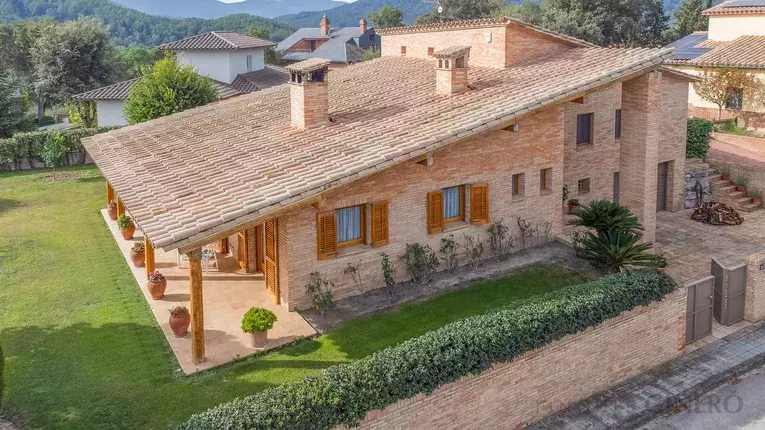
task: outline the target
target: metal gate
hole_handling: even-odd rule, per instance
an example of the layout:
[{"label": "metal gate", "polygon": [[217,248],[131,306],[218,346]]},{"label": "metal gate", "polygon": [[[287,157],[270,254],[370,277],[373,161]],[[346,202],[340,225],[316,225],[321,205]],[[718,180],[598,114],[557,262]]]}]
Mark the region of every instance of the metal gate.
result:
[{"label": "metal gate", "polygon": [[658,163],[657,190],[657,201],[656,208],[657,212],[667,210],[667,194],[668,182],[669,162]]},{"label": "metal gate", "polygon": [[714,287],[714,308],[713,313],[718,322],[723,325],[731,325],[744,319],[745,309],[747,269],[745,263],[731,268],[724,267],[720,262],[713,258],[712,261],[712,274],[715,278]]},{"label": "metal gate", "polygon": [[713,299],[713,295],[715,276],[710,276],[688,286],[686,324],[686,344],[692,343],[712,333]]}]

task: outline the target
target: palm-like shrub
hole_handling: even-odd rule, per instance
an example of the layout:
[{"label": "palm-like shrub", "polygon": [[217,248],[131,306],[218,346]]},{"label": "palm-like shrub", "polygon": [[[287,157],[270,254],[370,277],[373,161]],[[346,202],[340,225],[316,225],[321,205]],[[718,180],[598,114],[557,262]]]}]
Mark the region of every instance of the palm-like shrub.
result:
[{"label": "palm-like shrub", "polygon": [[573,213],[577,218],[573,220],[569,221],[569,225],[578,226],[593,229],[599,233],[620,231],[635,232],[645,230],[635,215],[633,215],[627,207],[607,200],[594,200],[587,205],[583,206],[577,211]]},{"label": "palm-like shrub", "polygon": [[655,255],[648,251],[652,248],[652,243],[638,243],[641,236],[635,232],[624,230],[614,230],[610,231],[598,231],[594,233],[590,232],[586,233],[583,242],[582,256],[591,262],[597,267],[611,273],[620,272],[630,267],[658,267],[660,263]]}]

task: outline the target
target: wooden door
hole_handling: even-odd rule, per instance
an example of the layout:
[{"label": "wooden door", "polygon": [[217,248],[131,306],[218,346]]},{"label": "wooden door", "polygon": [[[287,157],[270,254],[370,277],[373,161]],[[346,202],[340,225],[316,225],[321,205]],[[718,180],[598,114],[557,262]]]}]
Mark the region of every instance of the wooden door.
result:
[{"label": "wooden door", "polygon": [[714,300],[713,294],[715,279],[714,275],[706,278],[688,286],[686,322],[686,344],[689,344],[712,333],[713,304]]},{"label": "wooden door", "polygon": [[668,177],[668,169],[669,165],[668,161],[663,163],[659,163],[658,167],[657,188],[657,203],[656,208],[657,212],[667,210],[667,199]]},{"label": "wooden door", "polygon": [[248,257],[247,240],[247,236],[246,231],[242,231],[237,234],[237,258],[241,271],[246,272],[248,271]]},{"label": "wooden door", "polygon": [[272,300],[279,305],[278,259],[278,236],[277,232],[278,224],[278,220],[271,220],[264,224],[265,273],[267,291]]}]

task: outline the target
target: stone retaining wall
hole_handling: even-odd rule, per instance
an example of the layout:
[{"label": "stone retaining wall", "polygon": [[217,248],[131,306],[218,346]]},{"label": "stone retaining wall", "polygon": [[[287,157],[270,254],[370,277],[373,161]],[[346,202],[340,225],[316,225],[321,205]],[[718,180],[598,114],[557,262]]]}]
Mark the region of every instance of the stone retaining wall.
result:
[{"label": "stone retaining wall", "polygon": [[709,178],[709,166],[700,159],[686,159],[684,189],[684,209],[696,208],[702,202],[710,201],[712,197]]}]

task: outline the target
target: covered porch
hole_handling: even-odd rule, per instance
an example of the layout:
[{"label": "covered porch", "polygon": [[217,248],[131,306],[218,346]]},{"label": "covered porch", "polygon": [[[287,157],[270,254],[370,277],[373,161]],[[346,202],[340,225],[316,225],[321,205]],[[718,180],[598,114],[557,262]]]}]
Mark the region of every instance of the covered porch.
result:
[{"label": "covered porch", "polygon": [[[222,252],[216,252],[217,266],[214,258],[203,264],[199,250],[182,255],[175,250],[168,252],[153,248],[140,229],[136,229],[133,240],[124,240],[115,220],[109,218],[108,209],[101,210],[101,214],[121,251],[183,371],[188,374],[218,366],[263,350],[273,349],[301,337],[313,336],[317,332],[296,312],[291,312],[270,294],[266,284],[265,267],[258,262],[265,261],[263,249],[260,253],[253,245],[257,240],[265,241],[263,226],[233,236],[222,242],[233,242]],[[251,307],[260,307],[274,311],[278,320],[268,334],[269,340],[264,349],[251,347],[250,336],[241,330],[241,318]],[[177,306],[186,306],[193,317],[188,336],[176,337],[169,326],[169,310]],[[168,281],[164,298],[157,300],[152,298],[147,287],[147,274],[153,270],[159,270]],[[135,267],[130,258],[130,252],[134,242],[144,242],[146,249],[146,267]],[[120,201],[113,191],[107,186],[107,200]],[[124,213],[124,208],[119,202],[118,213]]]}]

